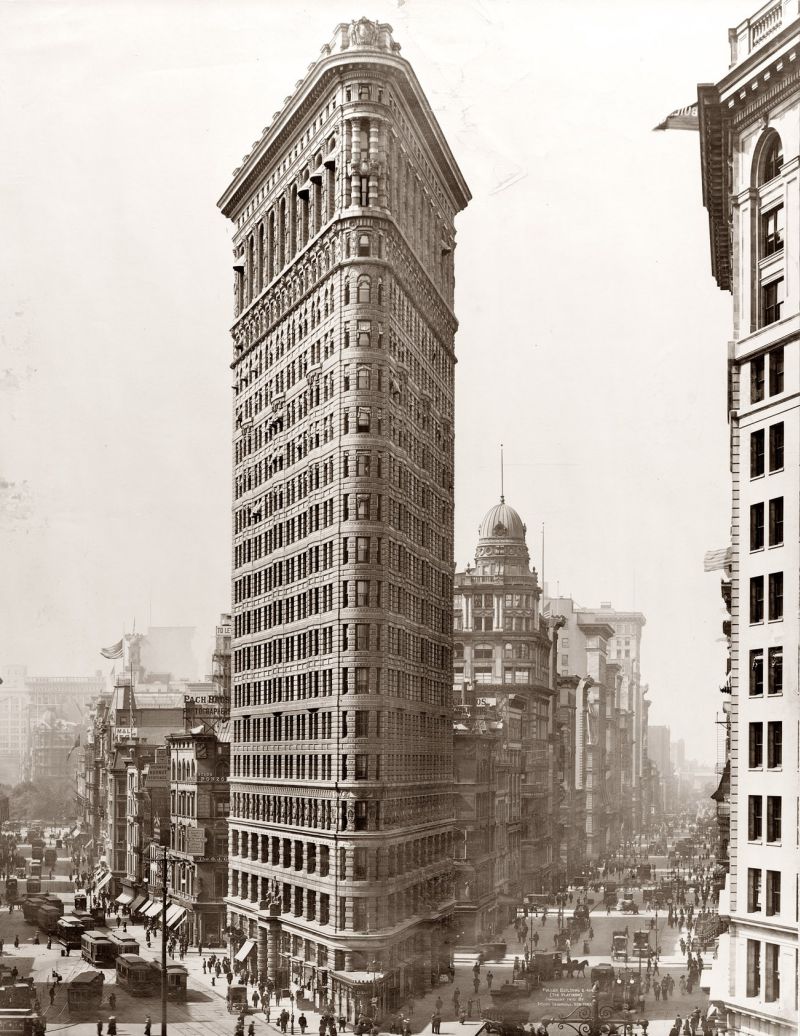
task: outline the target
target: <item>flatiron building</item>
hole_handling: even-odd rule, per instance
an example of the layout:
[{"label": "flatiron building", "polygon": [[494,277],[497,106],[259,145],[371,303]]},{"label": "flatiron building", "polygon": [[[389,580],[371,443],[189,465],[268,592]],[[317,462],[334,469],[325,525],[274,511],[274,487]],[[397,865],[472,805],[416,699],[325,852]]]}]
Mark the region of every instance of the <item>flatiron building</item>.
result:
[{"label": "flatiron building", "polygon": [[363,20],[341,25],[234,173],[218,205],[233,225],[235,316],[233,327],[233,629],[228,926],[234,954],[250,971],[283,987],[301,985],[316,1005],[348,1016],[389,1010],[409,993],[427,988],[449,963],[453,934],[452,599],[453,590],[454,218],[470,199],[469,191],[411,67],[385,24]]}]

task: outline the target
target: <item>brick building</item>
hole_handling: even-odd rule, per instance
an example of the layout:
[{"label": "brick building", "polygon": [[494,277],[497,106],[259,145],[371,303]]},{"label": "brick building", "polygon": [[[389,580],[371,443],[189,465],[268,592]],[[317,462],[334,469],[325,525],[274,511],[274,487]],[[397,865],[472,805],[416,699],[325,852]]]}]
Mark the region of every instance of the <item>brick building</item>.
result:
[{"label": "brick building", "polygon": [[470,194],[413,71],[385,24],[363,20],[340,26],[249,153],[218,204],[234,228],[235,311],[233,360],[234,420],[233,627],[230,855],[228,914],[232,946],[240,960],[282,985],[302,985],[315,1001],[351,1017],[376,995],[381,1013],[413,990],[427,988],[450,958],[453,876],[451,679],[454,341],[453,287],[454,221]]}]

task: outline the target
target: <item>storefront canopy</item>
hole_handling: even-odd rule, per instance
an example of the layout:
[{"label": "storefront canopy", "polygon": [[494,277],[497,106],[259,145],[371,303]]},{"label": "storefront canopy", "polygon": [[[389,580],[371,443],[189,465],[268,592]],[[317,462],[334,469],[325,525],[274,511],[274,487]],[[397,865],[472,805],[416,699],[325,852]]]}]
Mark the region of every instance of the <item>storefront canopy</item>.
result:
[{"label": "storefront canopy", "polygon": [[96,884],[95,891],[101,891],[104,887],[110,883],[112,876],[112,872],[108,871],[98,878]]},{"label": "storefront canopy", "polygon": [[119,895],[117,896],[115,902],[121,905],[127,905],[132,903],[134,898],[133,894],[124,891]]},{"label": "storefront canopy", "polygon": [[163,910],[163,903],[160,901],[151,901],[148,905],[142,912],[148,917],[154,917]]},{"label": "storefront canopy", "polygon": [[180,906],[174,904],[168,907],[166,922],[168,927],[172,928],[179,924],[185,915],[186,909]]},{"label": "storefront canopy", "polygon": [[246,939],[235,955],[235,959],[238,963],[244,961],[248,956],[256,945],[255,940]]},{"label": "storefront canopy", "polygon": [[148,901],[147,897],[143,895],[137,895],[133,900],[130,906],[131,913],[141,910]]}]

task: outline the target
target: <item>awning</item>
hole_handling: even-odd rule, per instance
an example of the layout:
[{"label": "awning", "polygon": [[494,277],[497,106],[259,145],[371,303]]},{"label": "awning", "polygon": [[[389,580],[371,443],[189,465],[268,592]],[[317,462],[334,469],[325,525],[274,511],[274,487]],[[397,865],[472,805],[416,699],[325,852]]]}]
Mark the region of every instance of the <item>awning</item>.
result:
[{"label": "awning", "polygon": [[244,942],[237,952],[234,959],[238,962],[244,961],[252,951],[256,944],[255,940],[247,939]]},{"label": "awning", "polygon": [[143,895],[137,895],[131,904],[130,909],[131,913],[137,912],[148,902],[148,898]]},{"label": "awning", "polygon": [[163,903],[160,901],[151,901],[147,907],[142,912],[146,916],[151,918],[161,913],[163,909]]},{"label": "awning", "polygon": [[99,891],[109,884],[112,878],[112,874],[111,871],[107,871],[103,876],[98,879],[95,887],[95,891]]},{"label": "awning", "polygon": [[168,908],[167,917],[167,927],[172,928],[178,925],[183,919],[186,913],[186,909],[183,907],[174,905]]},{"label": "awning", "polygon": [[132,903],[134,898],[133,894],[123,891],[115,900],[116,903],[122,905],[127,905]]}]

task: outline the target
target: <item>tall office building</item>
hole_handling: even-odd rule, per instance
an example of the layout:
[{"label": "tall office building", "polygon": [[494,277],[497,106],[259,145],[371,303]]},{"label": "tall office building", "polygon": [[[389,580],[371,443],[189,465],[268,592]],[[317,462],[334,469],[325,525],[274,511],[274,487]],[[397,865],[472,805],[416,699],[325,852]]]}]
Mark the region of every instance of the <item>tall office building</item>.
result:
[{"label": "tall office building", "polygon": [[719,563],[730,569],[730,676],[730,872],[720,899],[720,913],[731,918],[712,972],[711,995],[723,1007],[727,1029],[737,1033],[788,1033],[797,1031],[798,915],[798,616],[800,461],[800,124],[800,6],[796,0],[770,2],[729,33],[731,64],[721,82],[699,86],[698,107],[704,203],[708,211],[713,274],[720,288],[733,295],[733,334],[728,349],[728,399],[732,488],[731,554]]},{"label": "tall office building", "polygon": [[448,960],[453,906],[451,657],[453,524],[454,220],[470,194],[414,73],[386,25],[364,19],[340,26],[244,160],[218,204],[234,225],[235,314],[232,361],[234,400],[232,743],[228,920],[239,961],[282,985],[301,982],[319,1005],[353,1017],[356,1011],[390,1008],[412,989],[425,987]]}]

